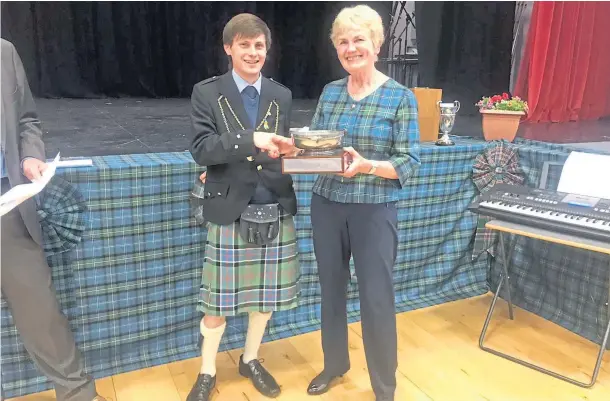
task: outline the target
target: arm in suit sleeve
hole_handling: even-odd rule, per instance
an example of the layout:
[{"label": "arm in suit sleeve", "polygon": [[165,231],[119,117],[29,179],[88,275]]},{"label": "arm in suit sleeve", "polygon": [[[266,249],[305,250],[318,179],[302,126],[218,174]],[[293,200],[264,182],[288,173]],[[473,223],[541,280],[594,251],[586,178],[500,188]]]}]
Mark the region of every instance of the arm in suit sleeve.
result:
[{"label": "arm in suit sleeve", "polygon": [[245,160],[249,156],[254,156],[256,153],[256,148],[254,144],[254,130],[251,129],[247,130],[231,132],[218,132],[214,119],[213,110],[202,89],[197,85],[195,85],[191,99],[191,121],[194,134],[194,138],[189,149],[195,162],[203,166],[208,166],[228,163]]},{"label": "arm in suit sleeve", "polygon": [[35,158],[44,162],[46,160],[45,155],[45,147],[42,136],[41,124],[37,114],[36,108],[22,62],[14,46],[12,49],[12,56],[18,87],[19,94],[18,98],[19,128],[19,140],[20,156],[22,161],[28,158]]}]

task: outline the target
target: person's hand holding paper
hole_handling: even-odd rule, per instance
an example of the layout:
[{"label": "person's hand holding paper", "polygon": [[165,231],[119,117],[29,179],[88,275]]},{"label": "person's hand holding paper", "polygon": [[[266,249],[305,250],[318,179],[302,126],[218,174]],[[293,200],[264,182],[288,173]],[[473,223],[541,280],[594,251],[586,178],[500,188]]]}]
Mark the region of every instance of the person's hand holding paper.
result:
[{"label": "person's hand holding paper", "polygon": [[52,163],[48,164],[36,159],[26,159],[23,164],[24,175],[33,182],[29,184],[17,185],[1,196],[0,201],[0,216],[5,214],[26,200],[41,192],[55,174],[56,167],[60,157],[59,152]]},{"label": "person's hand holding paper", "polygon": [[41,178],[43,172],[48,169],[48,165],[44,162],[35,158],[29,158],[23,161],[23,173],[29,180],[33,182]]}]

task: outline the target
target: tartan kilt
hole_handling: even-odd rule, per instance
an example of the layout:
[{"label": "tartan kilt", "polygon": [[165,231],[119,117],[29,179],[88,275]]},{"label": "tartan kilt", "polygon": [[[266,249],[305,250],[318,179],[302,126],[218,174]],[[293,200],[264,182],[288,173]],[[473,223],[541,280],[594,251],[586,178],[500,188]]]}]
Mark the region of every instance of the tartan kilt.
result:
[{"label": "tartan kilt", "polygon": [[271,245],[261,247],[249,244],[242,239],[239,233],[239,221],[224,226],[208,223],[208,231],[199,297],[197,310],[211,316],[233,316],[254,311],[265,312],[288,310],[298,306],[300,270],[295,225],[291,215],[285,214],[280,217],[280,227],[278,235]]}]

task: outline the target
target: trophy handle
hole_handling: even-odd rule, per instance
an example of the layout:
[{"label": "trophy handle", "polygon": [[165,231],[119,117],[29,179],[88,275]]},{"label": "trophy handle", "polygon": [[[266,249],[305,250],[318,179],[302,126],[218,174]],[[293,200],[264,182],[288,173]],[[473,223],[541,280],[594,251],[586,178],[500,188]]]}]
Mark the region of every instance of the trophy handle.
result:
[{"label": "trophy handle", "polygon": [[454,100],[454,104],[456,108],[455,110],[456,114],[459,110],[460,108],[460,102],[456,100],[455,102]]}]

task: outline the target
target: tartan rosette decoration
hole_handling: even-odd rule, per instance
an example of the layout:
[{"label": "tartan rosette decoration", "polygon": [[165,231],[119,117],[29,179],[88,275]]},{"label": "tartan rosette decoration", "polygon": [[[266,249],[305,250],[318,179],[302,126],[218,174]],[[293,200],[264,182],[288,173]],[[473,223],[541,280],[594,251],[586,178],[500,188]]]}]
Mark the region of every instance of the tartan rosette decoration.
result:
[{"label": "tartan rosette decoration", "polygon": [[37,212],[40,219],[44,242],[44,249],[48,256],[62,253],[70,250],[79,243],[86,228],[84,213],[87,209],[86,203],[82,195],[74,185],[59,176],[54,176],[40,194],[37,200],[38,204]]},{"label": "tartan rosette decoration", "polygon": [[[490,189],[495,185],[500,183],[518,185],[524,184],[524,176],[519,164],[517,151],[509,144],[503,141],[494,146],[489,148],[477,156],[474,163],[473,168],[472,178],[480,193],[484,193]],[[495,257],[495,245],[497,241],[497,234],[491,230],[486,229],[485,224],[492,219],[485,216],[479,216],[477,224],[473,254],[473,259],[479,256],[482,252],[486,251]]]}]

